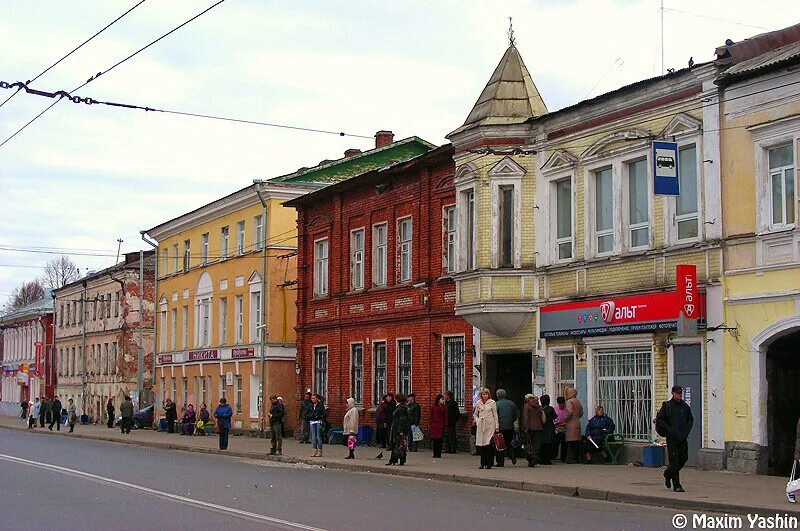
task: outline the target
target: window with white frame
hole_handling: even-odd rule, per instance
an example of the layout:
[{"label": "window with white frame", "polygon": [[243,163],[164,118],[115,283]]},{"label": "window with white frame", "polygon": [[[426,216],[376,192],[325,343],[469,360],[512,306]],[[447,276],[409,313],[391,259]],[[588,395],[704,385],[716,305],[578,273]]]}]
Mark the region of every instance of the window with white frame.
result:
[{"label": "window with white frame", "polygon": [[205,233],[201,235],[201,264],[203,265],[207,264],[209,255],[209,233]]},{"label": "window with white frame", "polygon": [[647,159],[643,159],[626,163],[627,173],[628,226],[628,244],[630,249],[637,249],[649,247],[649,203],[648,180],[648,170]]},{"label": "window with white frame", "polygon": [[555,253],[556,259],[560,261],[572,259],[573,255],[572,190],[572,181],[570,176],[568,178],[555,181],[551,186],[554,190],[555,202],[554,208],[555,218],[554,229],[555,227]]},{"label": "window with white frame", "polygon": [[412,222],[411,218],[406,218],[398,221],[398,239],[399,269],[399,282],[406,282],[411,280],[412,274]]},{"label": "window with white frame", "polygon": [[377,406],[387,391],[387,354],[385,341],[377,341],[373,343],[373,404]]},{"label": "window with white frame", "polygon": [[169,340],[170,350],[175,351],[177,346],[177,309],[173,308],[170,312],[170,324],[169,322],[170,330]]},{"label": "window with white frame", "polygon": [[199,316],[198,321],[198,331],[196,345],[202,347],[210,346],[210,336],[211,298],[203,298],[198,301],[197,307]]},{"label": "window with white frame", "polygon": [[514,267],[514,225],[515,221],[514,210],[514,204],[515,202],[513,185],[503,185],[498,187],[498,214],[499,224],[498,245],[499,267]]},{"label": "window with white frame", "polygon": [[220,241],[220,256],[222,259],[226,259],[228,255],[229,241],[229,228],[230,227],[226,226],[221,228]]},{"label": "window with white frame", "polygon": [[363,346],[360,342],[356,344],[351,344],[351,348],[350,387],[351,385],[350,395],[355,401],[356,405],[363,405]]},{"label": "window with white frame", "polygon": [[388,261],[387,252],[387,223],[382,223],[373,226],[373,256],[372,265],[373,269],[372,282],[373,286],[385,286],[387,283],[387,265]]},{"label": "window with white frame", "polygon": [[254,240],[253,244],[254,249],[261,250],[264,245],[264,221],[262,215],[254,216]]},{"label": "window with white frame", "polygon": [[241,344],[243,341],[243,296],[235,296],[235,305],[234,309],[235,315],[235,336],[234,340],[236,344]]},{"label": "window with white frame", "polygon": [[328,238],[314,241],[314,267],[313,292],[315,296],[322,296],[327,295],[328,291]]},{"label": "window with white frame", "polygon": [[328,352],[327,346],[319,346],[313,348],[314,371],[313,380],[313,392],[326,397],[327,387],[327,374]]},{"label": "window with white frame", "polygon": [[183,268],[184,272],[188,271],[190,267],[190,260],[191,256],[190,245],[190,240],[184,240]]},{"label": "window with white frame", "polygon": [[182,306],[182,327],[181,325],[182,338],[181,348],[185,349],[189,348],[188,337],[189,339],[188,318],[188,306]]},{"label": "window with white frame", "polygon": [[444,358],[444,380],[445,390],[452,391],[455,400],[460,407],[465,406],[465,341],[463,336],[451,336],[444,338],[443,350]]},{"label": "window with white frame", "polygon": [[575,384],[575,359],[574,352],[557,352],[554,357],[555,365],[554,369],[555,377],[555,385],[557,396],[564,396],[567,388],[574,388]]},{"label": "window with white frame", "polygon": [[612,168],[608,167],[594,172],[595,210],[595,224],[596,251],[598,255],[613,253],[614,247],[614,210]]},{"label": "window with white frame", "polygon": [[244,251],[245,245],[245,221],[241,221],[237,223],[237,234],[236,232],[237,241],[236,239],[237,244],[236,251],[237,255],[241,255]]},{"label": "window with white frame", "polygon": [[795,224],[797,200],[796,196],[794,155],[793,142],[768,149],[769,191],[770,219],[770,228],[779,228],[790,227]]},{"label": "window with white frame", "polygon": [[236,414],[240,414],[242,413],[243,383],[243,379],[241,375],[236,375],[235,400]]},{"label": "window with white frame", "polygon": [[162,302],[161,305],[159,317],[159,348],[160,352],[165,352],[167,344],[167,307],[166,302]]},{"label": "window with white frame", "polygon": [[262,303],[261,292],[260,291],[254,291],[250,293],[250,341],[255,342],[259,340],[261,332],[262,320]]},{"label": "window with white frame", "polygon": [[364,288],[364,256],[365,234],[364,228],[351,231],[350,246],[351,282],[351,290],[360,290]]},{"label": "window with white frame", "polygon": [[161,252],[161,258],[162,256],[161,263],[161,276],[165,276],[167,273],[168,269],[168,249],[164,248]]},{"label": "window with white frame", "polygon": [[679,169],[679,189],[680,193],[676,198],[675,222],[677,227],[677,241],[697,239],[699,234],[698,184],[697,165],[697,147],[693,144],[680,148],[678,161]]},{"label": "window with white frame", "polygon": [[227,334],[228,324],[228,308],[227,299],[228,298],[224,297],[219,299],[219,343],[222,345],[226,344],[228,340]]},{"label": "window with white frame", "polygon": [[459,192],[459,198],[463,213],[459,221],[459,251],[462,257],[459,261],[463,270],[467,271],[475,269],[476,262],[475,231],[475,192],[473,188]]},{"label": "window with white frame", "polygon": [[649,348],[639,349],[616,349],[598,350],[594,356],[596,380],[596,404],[603,407],[607,415],[615,421],[617,431],[627,440],[646,441],[650,440],[652,431],[652,373],[651,352]]},{"label": "window with white frame", "polygon": [[[182,377],[182,403],[187,405],[188,401],[189,389],[189,384],[188,377]],[[172,398],[170,399],[174,400],[176,395],[176,391],[175,378],[173,378],[172,393],[171,392]]]},{"label": "window with white frame", "polygon": [[112,345],[113,360],[112,367],[112,374],[116,374],[119,360],[118,359],[118,346],[117,342],[113,342]]},{"label": "window with white frame", "polygon": [[456,210],[454,206],[449,206],[444,208],[443,213],[444,253],[444,258],[443,262],[444,270],[448,273],[455,273],[457,264],[456,261]]},{"label": "window with white frame", "polygon": [[398,391],[407,396],[412,390],[412,345],[411,340],[399,340],[397,343],[397,361],[398,367],[397,371],[398,377]]},{"label": "window with white frame", "polygon": [[180,259],[178,243],[171,246],[172,252],[172,273],[177,273],[179,270]]}]

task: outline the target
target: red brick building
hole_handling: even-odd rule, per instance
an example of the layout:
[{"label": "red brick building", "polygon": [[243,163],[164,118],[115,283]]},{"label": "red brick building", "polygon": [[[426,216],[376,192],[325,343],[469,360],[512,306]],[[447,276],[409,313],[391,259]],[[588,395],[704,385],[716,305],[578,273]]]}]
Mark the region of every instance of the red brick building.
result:
[{"label": "red brick building", "polygon": [[[471,415],[472,377],[472,326],[454,314],[455,286],[449,275],[448,261],[455,266],[455,205],[453,149],[448,144],[403,163],[398,163],[354,177],[286,203],[298,209],[298,250],[297,345],[299,368],[296,399],[309,388],[325,397],[331,426],[341,426],[347,397],[354,396],[360,410],[360,423],[374,425],[375,404],[385,392],[414,392],[423,409],[422,428],[427,428],[431,403],[435,395],[451,388],[463,410]],[[465,434],[470,425],[461,421],[459,428]]]}]

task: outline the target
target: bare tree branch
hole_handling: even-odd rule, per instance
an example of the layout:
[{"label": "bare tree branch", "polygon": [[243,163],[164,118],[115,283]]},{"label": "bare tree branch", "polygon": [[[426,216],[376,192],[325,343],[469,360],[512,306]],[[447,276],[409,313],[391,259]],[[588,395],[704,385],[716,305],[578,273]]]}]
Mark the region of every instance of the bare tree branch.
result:
[{"label": "bare tree branch", "polygon": [[45,267],[42,279],[44,286],[51,289],[57,289],[78,279],[79,277],[79,272],[77,267],[68,256],[62,255],[48,261]]},{"label": "bare tree branch", "polygon": [[39,280],[33,280],[24,282],[13,290],[6,307],[6,311],[13,311],[44,298],[45,294],[45,289]]}]

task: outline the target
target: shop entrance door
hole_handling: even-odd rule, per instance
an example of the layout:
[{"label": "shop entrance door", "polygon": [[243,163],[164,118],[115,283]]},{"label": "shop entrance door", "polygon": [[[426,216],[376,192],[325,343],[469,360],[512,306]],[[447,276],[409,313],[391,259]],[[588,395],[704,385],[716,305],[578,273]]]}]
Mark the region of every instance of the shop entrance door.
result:
[{"label": "shop entrance door", "polygon": [[681,385],[684,389],[684,400],[690,405],[694,421],[692,430],[689,435],[688,442],[688,465],[694,465],[698,452],[702,446],[703,422],[703,402],[701,348],[699,344],[691,345],[674,345],[674,366],[673,377],[674,385]]},{"label": "shop entrance door", "polygon": [[791,470],[796,440],[796,430],[800,408],[800,353],[800,331],[777,340],[769,346],[766,357],[767,397],[768,473],[774,475],[788,476]]},{"label": "shop entrance door", "polygon": [[507,393],[507,398],[512,401],[521,409],[524,403],[524,396],[532,391],[532,355],[530,351],[510,354],[487,354],[485,358],[486,370],[484,384],[492,393],[492,398],[495,398],[496,389],[505,389]]}]

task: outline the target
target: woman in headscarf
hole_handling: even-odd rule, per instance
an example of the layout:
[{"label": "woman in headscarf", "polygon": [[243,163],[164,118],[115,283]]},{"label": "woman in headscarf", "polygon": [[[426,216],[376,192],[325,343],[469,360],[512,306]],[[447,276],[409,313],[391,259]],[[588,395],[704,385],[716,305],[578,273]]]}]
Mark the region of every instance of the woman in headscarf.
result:
[{"label": "woman in headscarf", "polygon": [[583,406],[577,398],[577,390],[574,388],[568,388],[565,392],[567,414],[565,418],[566,434],[565,438],[567,447],[567,464],[576,464],[579,460],[580,450],[581,430],[580,419],[583,415]]},{"label": "woman in headscarf", "polygon": [[555,410],[550,404],[550,396],[546,394],[541,396],[540,403],[546,420],[543,425],[541,436],[541,443],[539,455],[539,464],[546,465],[552,464],[551,460],[555,454],[554,449],[556,446],[555,421],[557,414]]}]

